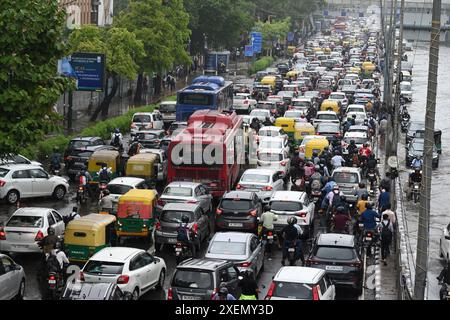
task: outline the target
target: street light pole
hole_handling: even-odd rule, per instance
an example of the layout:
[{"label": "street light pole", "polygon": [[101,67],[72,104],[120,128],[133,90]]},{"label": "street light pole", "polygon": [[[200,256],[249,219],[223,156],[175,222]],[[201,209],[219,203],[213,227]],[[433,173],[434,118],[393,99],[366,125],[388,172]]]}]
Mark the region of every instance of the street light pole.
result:
[{"label": "street light pole", "polygon": [[429,56],[428,88],[427,93],[427,100],[425,120],[425,130],[424,149],[423,156],[424,160],[423,167],[423,174],[419,214],[418,237],[416,259],[414,298],[417,300],[423,300],[426,286],[426,282],[428,267],[428,255],[430,215],[431,182],[432,166],[432,161],[434,145],[435,111],[436,102],[437,84],[438,68],[441,15],[441,0],[433,0],[431,36]]}]

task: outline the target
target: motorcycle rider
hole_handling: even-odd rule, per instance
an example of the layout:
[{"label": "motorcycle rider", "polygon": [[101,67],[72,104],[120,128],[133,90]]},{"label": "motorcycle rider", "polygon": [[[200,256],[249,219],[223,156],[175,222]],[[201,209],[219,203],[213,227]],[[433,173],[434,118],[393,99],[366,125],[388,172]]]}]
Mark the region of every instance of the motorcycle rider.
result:
[{"label": "motorcycle rider", "polygon": [[241,295],[239,299],[240,300],[258,300],[258,294],[261,292],[259,291],[257,283],[253,274],[250,270],[245,270],[242,274],[242,278],[239,282],[239,287],[241,287]]},{"label": "motorcycle rider", "polygon": [[417,183],[421,184],[422,178],[421,170],[418,168],[416,168],[411,174],[410,172],[409,179],[409,187],[413,187],[411,186],[415,183]]},{"label": "motorcycle rider", "polygon": [[348,223],[352,220],[348,212],[343,206],[339,206],[336,210],[336,213],[333,218],[333,232],[340,233],[349,233],[348,227]]},{"label": "motorcycle rider", "polygon": [[423,161],[419,155],[416,155],[414,159],[413,159],[411,163],[411,167],[413,167],[415,169],[421,170],[423,163]]},{"label": "motorcycle rider", "polygon": [[77,207],[73,207],[72,211],[66,218],[65,216],[64,222],[66,226],[70,221],[80,219],[81,217],[79,213],[78,214],[78,209]]},{"label": "motorcycle rider", "polygon": [[119,153],[123,151],[123,137],[121,133],[119,128],[116,128],[114,133],[112,134],[111,139],[110,145],[115,147],[119,149]]},{"label": "motorcycle rider", "polygon": [[373,210],[373,204],[367,201],[366,205],[366,209],[361,215],[360,220],[364,225],[364,229],[367,230],[374,230],[376,227],[377,221],[376,223],[376,218],[380,218],[380,214],[377,211]]},{"label": "motorcycle rider", "polygon": [[77,177],[79,182],[79,186],[83,186],[88,193],[89,197],[92,197],[92,193],[91,186],[89,182],[93,180],[92,176],[90,174],[86,169],[86,166],[83,165]]},{"label": "motorcycle rider", "polygon": [[353,122],[351,117],[348,117],[346,121],[344,122],[343,126],[343,130],[344,134],[348,131],[353,124],[352,124]]},{"label": "motorcycle rider", "polygon": [[106,164],[102,164],[102,168],[98,171],[99,182],[108,183],[111,181],[112,176],[112,172],[110,168],[108,168]]},{"label": "motorcycle rider", "polygon": [[181,219],[181,222],[178,228],[177,233],[178,231],[177,240],[186,245],[190,247],[192,254],[195,259],[196,256],[196,248],[194,243],[194,239],[192,237],[193,231],[190,225],[189,224],[189,218],[187,215],[183,215]]},{"label": "motorcycle rider", "polygon": [[440,290],[440,299],[443,300],[446,295],[448,291],[447,287],[450,285],[450,260],[444,267],[437,278],[437,279],[442,286]]},{"label": "motorcycle rider", "polygon": [[53,149],[53,152],[50,158],[50,169],[51,173],[54,173],[56,169],[57,170],[61,170],[61,154],[59,153],[59,149],[56,145]]},{"label": "motorcycle rider", "polygon": [[140,150],[142,147],[142,145],[140,144],[138,135],[136,134],[133,139],[133,141],[130,146],[129,148],[128,155],[131,157],[137,154],[139,154]]},{"label": "motorcycle rider", "polygon": [[363,169],[363,171],[364,173],[367,169],[367,161],[372,152],[370,148],[368,143],[364,143],[362,147],[361,147],[359,151],[360,161],[360,165]]},{"label": "motorcycle rider", "polygon": [[236,298],[231,294],[229,292],[227,288],[225,283],[222,283],[220,287],[218,292],[212,297],[212,300],[236,300]]},{"label": "motorcycle rider", "polygon": [[47,257],[47,262],[48,264],[50,256],[55,256],[58,263],[58,271],[63,273],[62,274],[64,275],[64,271],[70,263],[64,251],[62,250],[60,242],[57,242],[54,249],[53,249]]},{"label": "motorcycle rider", "polygon": [[288,251],[289,247],[293,244],[295,245],[295,261],[299,258],[303,258],[302,261],[304,264],[304,259],[301,252],[301,244],[299,238],[300,235],[297,228],[295,226],[297,223],[297,219],[294,217],[290,217],[288,220],[288,225],[284,227],[281,233],[284,240],[281,265],[285,266],[285,260],[288,255]]},{"label": "motorcycle rider", "polygon": [[106,189],[101,192],[103,193],[100,200],[98,204],[99,212],[107,212],[110,214],[114,213],[113,212],[113,203],[112,198],[108,195],[110,195],[110,191],[107,189]]},{"label": "motorcycle rider", "polygon": [[365,183],[361,182],[358,185],[358,189],[356,189],[353,193],[353,195],[357,196],[358,201],[360,198],[361,200],[362,195],[365,194],[368,196],[368,192]]},{"label": "motorcycle rider", "polygon": [[257,118],[253,118],[251,122],[250,127],[252,129],[257,133],[258,133],[261,126],[259,120]]},{"label": "motorcycle rider", "polygon": [[350,142],[347,148],[348,152],[348,155],[351,160],[352,158],[352,157],[354,154],[358,154],[358,146],[357,148],[355,140],[350,140]]},{"label": "motorcycle rider", "polygon": [[271,117],[266,117],[264,121],[263,122],[263,126],[272,126],[273,123],[272,122],[270,118]]},{"label": "motorcycle rider", "polygon": [[345,160],[344,159],[341,155],[340,151],[335,151],[335,154],[331,160],[331,162],[334,170],[335,169],[341,167],[345,164]]},{"label": "motorcycle rider", "polygon": [[312,159],[311,159],[314,165],[318,165],[320,162],[320,160],[319,155],[317,151],[314,151],[312,155]]},{"label": "motorcycle rider", "polygon": [[[270,231],[274,232],[274,226],[273,222],[278,220],[278,216],[272,212],[271,213],[270,207],[268,204],[264,209],[265,212],[261,215],[259,223],[262,225],[261,235],[262,239]],[[266,246],[266,249],[268,260],[272,260],[271,255],[271,246]]]},{"label": "motorcycle rider", "polygon": [[57,241],[58,243],[58,238],[55,234],[55,229],[52,227],[48,227],[47,232],[48,234],[42,240],[38,242],[38,245],[42,248],[45,255],[50,253],[56,246]]}]

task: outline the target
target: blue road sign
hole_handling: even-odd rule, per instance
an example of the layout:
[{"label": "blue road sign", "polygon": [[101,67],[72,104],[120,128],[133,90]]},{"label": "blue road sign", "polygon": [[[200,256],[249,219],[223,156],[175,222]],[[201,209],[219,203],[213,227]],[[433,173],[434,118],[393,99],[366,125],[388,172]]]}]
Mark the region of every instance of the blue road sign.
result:
[{"label": "blue road sign", "polygon": [[289,32],[287,36],[287,40],[290,42],[294,41],[294,34],[293,32]]},{"label": "blue road sign", "polygon": [[251,35],[253,50],[254,53],[261,53],[262,51],[262,41],[263,43],[262,34],[259,32],[252,32]]},{"label": "blue road sign", "polygon": [[328,10],[324,10],[323,13],[324,16],[328,16],[329,12],[328,14]]},{"label": "blue road sign", "polygon": [[245,57],[252,57],[254,54],[253,50],[253,46],[251,45],[246,45],[245,48]]},{"label": "blue road sign", "polygon": [[72,67],[76,74],[78,80],[77,91],[103,91],[104,87],[105,67],[105,54],[91,53],[73,53],[68,59]]}]

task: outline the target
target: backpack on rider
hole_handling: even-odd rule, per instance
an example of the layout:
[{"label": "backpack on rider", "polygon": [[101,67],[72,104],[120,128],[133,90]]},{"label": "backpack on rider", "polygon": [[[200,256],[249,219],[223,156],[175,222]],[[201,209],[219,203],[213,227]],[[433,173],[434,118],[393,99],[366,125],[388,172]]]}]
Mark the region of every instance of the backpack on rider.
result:
[{"label": "backpack on rider", "polygon": [[391,222],[388,219],[388,223],[383,225],[381,232],[381,239],[384,239],[382,240],[390,243],[392,239],[393,234],[389,227]]},{"label": "backpack on rider", "polygon": [[120,144],[120,136],[117,134],[115,134],[113,142],[113,145],[117,147],[120,146],[121,142]]}]

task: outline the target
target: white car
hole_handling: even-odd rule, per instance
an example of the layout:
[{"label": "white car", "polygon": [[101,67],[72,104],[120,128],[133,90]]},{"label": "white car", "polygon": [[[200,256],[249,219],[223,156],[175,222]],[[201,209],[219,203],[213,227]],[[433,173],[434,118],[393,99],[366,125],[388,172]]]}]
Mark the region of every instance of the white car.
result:
[{"label": "white car", "polygon": [[306,123],[306,118],[302,118],[302,116],[305,116],[306,112],[305,110],[293,109],[289,110],[288,110],[284,113],[283,117],[288,118],[293,118],[295,122],[300,122],[305,121]]},{"label": "white car", "polygon": [[340,92],[332,92],[328,98],[327,100],[336,101],[337,101],[341,102],[342,106],[343,107],[345,108],[348,104],[348,100],[345,94],[346,93]]},{"label": "white car", "polygon": [[171,203],[177,203],[200,204],[202,211],[206,213],[212,212],[212,196],[205,185],[196,182],[182,181],[174,181],[167,185],[163,191],[160,198],[157,201],[157,208],[160,213],[166,204]]},{"label": "white car", "polygon": [[108,247],[101,250],[95,254],[87,261],[79,275],[79,281],[108,283],[115,282],[122,291],[132,293],[134,301],[153,288],[163,289],[163,287],[167,268],[165,262],[162,258],[150,255],[146,250],[124,247]]},{"label": "white car", "polygon": [[349,145],[351,140],[355,141],[355,145],[359,148],[358,149],[362,147],[364,143],[369,143],[369,139],[367,135],[367,133],[359,132],[346,132],[344,136],[343,143],[343,147],[347,147],[348,143]]},{"label": "white car", "polygon": [[367,116],[368,115],[364,112],[348,112],[346,116],[348,117],[346,118],[353,118],[353,114],[354,115],[356,116],[355,120],[355,124],[358,125],[362,125],[364,122],[364,120],[368,119]]},{"label": "white car", "polygon": [[442,232],[440,240],[440,256],[444,258],[444,259],[448,264],[450,261],[450,222],[446,227],[442,229]]},{"label": "white car", "polygon": [[400,93],[404,98],[407,101],[412,101],[412,87],[411,82],[403,81],[400,84]]},{"label": "white car", "polygon": [[131,123],[131,135],[133,136],[141,130],[146,130],[153,129],[160,130],[164,128],[163,116],[157,110],[153,112],[140,112],[134,114]]},{"label": "white car", "polygon": [[262,139],[265,137],[279,137],[284,139],[286,144],[287,144],[288,140],[288,136],[287,135],[281,127],[273,126],[265,126],[261,128],[258,133],[258,139]]},{"label": "white car", "polygon": [[281,173],[282,178],[286,178],[290,171],[290,163],[291,161],[289,156],[289,152],[284,148],[273,148],[265,149],[259,148],[257,155],[257,163],[258,167],[275,169]]},{"label": "white car", "polygon": [[233,109],[237,111],[240,111],[249,112],[254,108],[255,108],[257,104],[256,100],[252,98],[251,94],[247,93],[237,93],[233,98]]},{"label": "white car", "polygon": [[10,204],[14,204],[22,198],[26,198],[52,196],[56,199],[59,200],[63,199],[69,189],[69,184],[67,180],[61,177],[51,175],[45,171],[42,167],[33,165],[16,164],[0,165],[0,199],[5,199]]},{"label": "white car", "polygon": [[356,104],[351,104],[347,106],[346,113],[355,112],[359,113],[363,113],[366,114],[366,110],[364,105]]},{"label": "white car", "polygon": [[63,235],[65,231],[65,226],[62,215],[54,209],[33,207],[24,207],[15,211],[0,230],[0,251],[3,252],[39,253],[43,250],[39,247],[38,242],[48,235],[48,228],[52,226],[57,236]]},{"label": "white car", "polygon": [[333,283],[329,278],[324,270],[316,268],[303,267],[297,266],[285,266],[278,271],[274,277],[265,299],[268,300],[335,300],[336,291]]},{"label": "white car", "polygon": [[0,159],[0,164],[29,164],[31,165],[43,167],[42,163],[36,161],[32,161],[27,158],[26,157],[19,154],[17,155],[9,154],[11,155],[9,155],[2,159]]},{"label": "white car", "polygon": [[341,122],[340,121],[336,113],[332,111],[318,111],[315,119],[313,119],[313,124],[316,128],[319,123],[335,123],[339,124]]},{"label": "white car", "polygon": [[243,174],[239,182],[236,187],[237,190],[254,191],[263,203],[268,203],[272,195],[275,191],[279,191],[284,190],[284,182],[279,172],[275,170],[269,169],[265,169],[262,168],[258,169],[247,169]]},{"label": "white car", "polygon": [[272,196],[269,203],[272,212],[278,215],[278,219],[274,223],[275,231],[281,231],[288,224],[287,221],[289,217],[295,216],[297,219],[297,224],[301,226],[308,236],[312,236],[313,234],[314,223],[313,222],[314,218],[315,206],[314,202],[310,201],[306,192],[290,191],[277,191]]},{"label": "white car", "polygon": [[250,116],[255,117],[260,121],[263,122],[267,119],[265,118],[269,118],[272,123],[276,120],[275,119],[272,115],[270,111],[271,110],[263,109],[254,109],[250,112]]},{"label": "white car", "polygon": [[23,267],[13,261],[9,256],[0,253],[0,300],[9,300],[14,298],[18,300],[23,299],[25,291],[25,282],[26,278],[25,273]]},{"label": "white car", "polygon": [[304,159],[305,155],[305,150],[307,142],[317,139],[325,139],[326,141],[327,137],[326,136],[314,135],[305,135],[307,136],[303,136],[303,139],[298,149],[300,158]]},{"label": "white car", "polygon": [[146,184],[145,180],[141,178],[129,177],[119,177],[112,180],[108,183],[107,188],[109,190],[111,199],[115,206],[118,202],[120,196],[126,193],[130,190],[135,189],[150,189],[150,187]]},{"label": "white car", "polygon": [[274,149],[281,149],[289,154],[290,149],[288,143],[288,141],[281,136],[282,137],[272,137],[262,136],[261,138],[260,136],[257,152],[258,154],[261,150]]}]

